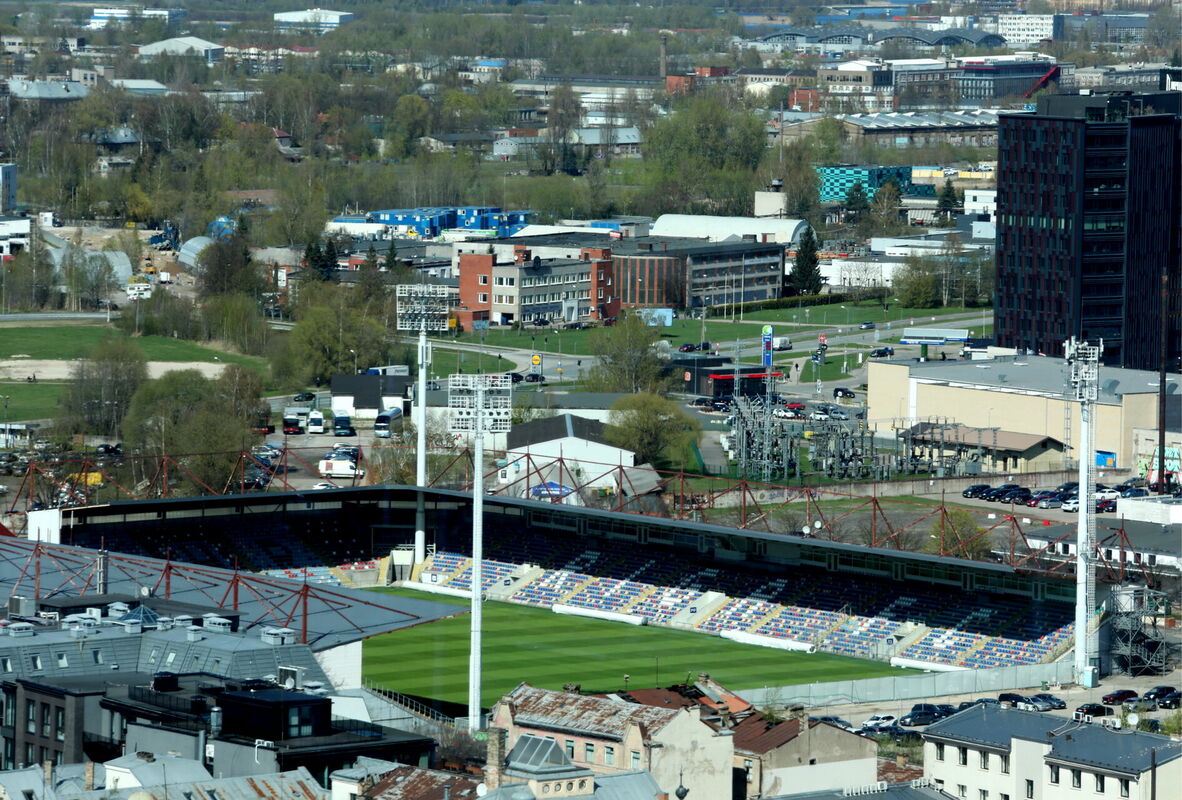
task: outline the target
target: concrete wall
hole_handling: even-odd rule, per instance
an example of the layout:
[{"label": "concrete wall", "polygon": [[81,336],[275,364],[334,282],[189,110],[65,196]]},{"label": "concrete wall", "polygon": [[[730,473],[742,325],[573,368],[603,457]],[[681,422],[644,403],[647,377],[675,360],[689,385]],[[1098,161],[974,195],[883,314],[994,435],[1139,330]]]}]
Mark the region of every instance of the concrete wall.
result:
[{"label": "concrete wall", "polygon": [[877,742],[829,724],[819,724],[802,731],[800,735],[764,756],[760,789],[765,796],[840,789],[874,783],[877,779]]},{"label": "concrete wall", "polygon": [[317,662],[328,676],[334,688],[341,689],[360,688],[362,684],[362,656],[363,642],[357,641],[314,653]]},{"label": "concrete wall", "polygon": [[653,736],[653,740],[662,746],[653,749],[650,770],[662,790],[671,793],[681,782],[690,792],[690,796],[708,798],[726,798],[731,796],[732,789],[733,737],[719,734],[700,720],[697,709],[690,709],[673,720]]},{"label": "concrete wall", "polygon": [[785,793],[796,794],[865,786],[877,782],[877,757],[783,768],[764,773],[766,785],[773,787],[765,792],[777,794]]}]

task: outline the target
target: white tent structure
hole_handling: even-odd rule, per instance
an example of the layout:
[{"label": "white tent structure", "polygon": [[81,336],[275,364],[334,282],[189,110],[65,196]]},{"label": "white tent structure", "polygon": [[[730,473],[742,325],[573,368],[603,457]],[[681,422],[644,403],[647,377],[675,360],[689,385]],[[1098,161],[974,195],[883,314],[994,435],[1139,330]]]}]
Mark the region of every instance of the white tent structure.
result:
[{"label": "white tent structure", "polygon": [[659,236],[701,238],[714,242],[720,242],[741,240],[745,237],[754,237],[755,241],[789,244],[796,242],[808,226],[808,221],[796,219],[667,214],[658,217],[650,229],[650,235]]}]

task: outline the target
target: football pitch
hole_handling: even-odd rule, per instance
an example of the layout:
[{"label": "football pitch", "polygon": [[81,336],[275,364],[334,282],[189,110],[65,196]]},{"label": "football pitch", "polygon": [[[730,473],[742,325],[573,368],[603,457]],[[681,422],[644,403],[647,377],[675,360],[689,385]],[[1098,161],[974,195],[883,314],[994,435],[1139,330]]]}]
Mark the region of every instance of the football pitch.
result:
[{"label": "football pitch", "polygon": [[[883,663],[820,653],[808,654],[740,644],[710,635],[655,627],[640,627],[589,618],[558,615],[548,610],[490,601],[484,607],[483,704],[489,707],[521,681],[549,689],[560,689],[567,683],[581,684],[584,693],[625,690],[625,675],[631,676],[626,686],[640,688],[691,681],[703,671],[733,689],[898,675],[905,671]],[[405,694],[459,703],[467,702],[469,616],[464,613],[455,617],[372,638],[364,642],[364,678]],[[466,600],[393,588],[391,593],[466,607]]]}]

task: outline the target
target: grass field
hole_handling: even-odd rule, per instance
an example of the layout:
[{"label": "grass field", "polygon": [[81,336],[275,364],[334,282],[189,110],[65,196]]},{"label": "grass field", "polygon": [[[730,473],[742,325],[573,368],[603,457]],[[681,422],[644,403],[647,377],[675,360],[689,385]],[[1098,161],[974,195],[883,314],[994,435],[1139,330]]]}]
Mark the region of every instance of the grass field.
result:
[{"label": "grass field", "polygon": [[[62,382],[39,381],[34,384],[21,382],[7,383],[0,383],[0,396],[8,397],[6,419],[13,422],[51,418],[57,415],[59,401],[65,390],[66,384]],[[3,406],[0,404],[0,421],[5,420]]]},{"label": "grass field", "polygon": [[[39,325],[26,323],[19,327],[5,327],[0,330],[0,360],[22,355],[33,359],[66,360],[81,358],[108,337],[122,335],[112,328],[104,325]],[[158,336],[144,336],[133,339],[144,350],[146,360],[183,363],[219,361],[238,364],[251,369],[262,370],[265,366],[265,359],[228,353],[188,341]]]},{"label": "grass field", "polygon": [[[580,683],[586,692],[625,689],[624,674],[632,676],[628,684],[634,688],[684,681],[704,671],[734,689],[875,677],[902,673],[886,664],[818,653],[812,655],[739,644],[703,634],[652,627],[639,627],[587,618],[558,615],[546,610],[490,601],[484,608],[483,702],[487,707],[521,681],[556,690],[566,683]],[[459,703],[466,702],[469,618],[465,615],[369,639],[364,648],[364,677],[404,693]],[[394,588],[390,593],[467,606],[464,600]]]}]

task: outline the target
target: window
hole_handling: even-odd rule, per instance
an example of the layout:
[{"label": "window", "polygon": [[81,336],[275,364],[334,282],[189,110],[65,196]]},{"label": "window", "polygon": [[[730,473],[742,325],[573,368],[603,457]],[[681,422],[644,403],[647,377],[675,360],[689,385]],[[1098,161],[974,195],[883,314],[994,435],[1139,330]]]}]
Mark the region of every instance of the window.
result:
[{"label": "window", "polygon": [[57,653],[56,655],[57,667],[62,668],[68,667],[68,653]]},{"label": "window", "polygon": [[988,790],[980,789],[979,794],[978,800],[989,800],[989,794]]},{"label": "window", "polygon": [[1080,788],[1082,784],[1082,772],[1079,770],[1071,770],[1072,784],[1072,788]]},{"label": "window", "polygon": [[968,758],[968,752],[967,748],[963,747],[958,747],[958,764],[962,766],[967,766]]},{"label": "window", "polygon": [[501,276],[497,276],[494,280],[494,286],[505,286],[505,279]]},{"label": "window", "polygon": [[8,673],[13,671],[11,659],[7,657],[2,657],[4,658],[0,658],[0,671]]},{"label": "window", "polygon": [[102,665],[104,662],[103,654],[101,650],[95,649],[92,653],[93,663],[96,665]]},{"label": "window", "polygon": [[[52,709],[50,705],[42,703],[42,731],[41,736],[48,738],[51,736],[51,725]],[[44,761],[44,756],[40,759]]]},{"label": "window", "polygon": [[588,763],[593,763],[595,758],[595,745],[592,743],[585,743],[584,750],[584,761]]},{"label": "window", "polygon": [[35,654],[31,656],[32,669],[35,671],[39,671],[42,670],[42,660],[40,654]]},{"label": "window", "polygon": [[486,275],[479,275],[479,285],[483,286],[487,286],[489,283],[489,277]]},{"label": "window", "polygon": [[1105,790],[1105,776],[1101,774],[1095,774],[1095,791],[1102,794]]},{"label": "window", "polygon": [[165,666],[171,666],[173,663],[177,654],[176,651],[168,651],[165,661]]},{"label": "window", "polygon": [[488,293],[479,293],[478,298],[478,302],[483,303],[487,303],[489,297]]},{"label": "window", "polygon": [[980,755],[980,768],[983,770],[988,770],[989,768],[990,754],[986,751],[981,751],[979,755]]},{"label": "window", "polygon": [[615,765],[615,748],[612,746],[605,746],[604,751],[604,763],[607,765]]},{"label": "window", "polygon": [[745,777],[747,782],[751,782],[752,779],[753,761],[752,759],[745,759],[744,762]]},{"label": "window", "polygon": [[1034,781],[1031,779],[1027,779],[1025,782],[1025,798],[1028,800],[1032,800],[1034,797]]},{"label": "window", "polygon": [[289,709],[288,729],[287,733],[289,737],[311,736],[313,732],[312,717],[313,710],[311,706],[297,706]]},{"label": "window", "polygon": [[64,716],[65,718],[64,708],[56,708],[54,712],[54,737],[56,741],[64,741],[65,737],[65,725]]},{"label": "window", "polygon": [[641,769],[640,752],[635,750],[630,752],[630,768],[633,770],[637,770]]},{"label": "window", "polygon": [[153,647],[150,652],[148,658],[148,664],[155,664],[159,658],[160,648],[158,647]]},{"label": "window", "polygon": [[958,783],[957,790],[957,796],[963,798],[967,796],[967,787],[964,785],[959,785]]},{"label": "window", "polygon": [[575,752],[575,745],[574,740],[568,739],[565,742],[565,749],[567,757],[573,760]]},{"label": "window", "polygon": [[1060,783],[1060,771],[1058,766],[1054,765],[1050,765],[1050,783],[1056,785]]},{"label": "window", "polygon": [[1000,769],[1003,774],[1009,774],[1010,770],[1010,756],[1007,754],[1001,754],[1000,757]]},{"label": "window", "polygon": [[1008,794],[1004,793],[1000,793],[999,796],[999,800],[1010,800],[1010,796]]},{"label": "window", "polygon": [[937,742],[935,746],[936,761],[945,761],[945,744]]},{"label": "window", "polygon": [[[26,732],[32,734],[36,734],[36,702],[27,699],[26,704]],[[32,763],[31,759],[30,761],[26,763]]]},{"label": "window", "polygon": [[1128,779],[1120,779],[1120,797],[1124,798],[1128,798],[1130,795],[1130,783]]}]

